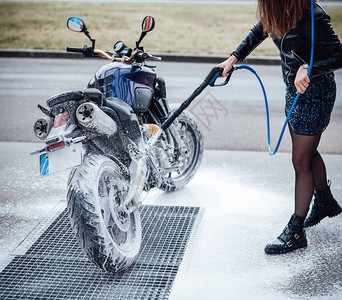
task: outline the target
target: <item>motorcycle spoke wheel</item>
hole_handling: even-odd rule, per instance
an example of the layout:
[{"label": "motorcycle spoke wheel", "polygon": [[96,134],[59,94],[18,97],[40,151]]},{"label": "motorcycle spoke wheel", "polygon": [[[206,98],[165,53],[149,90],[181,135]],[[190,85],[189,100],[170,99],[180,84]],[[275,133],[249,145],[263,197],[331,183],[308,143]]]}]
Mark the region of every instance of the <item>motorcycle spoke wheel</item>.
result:
[{"label": "motorcycle spoke wheel", "polygon": [[176,180],[181,178],[182,176],[186,176],[189,167],[191,168],[193,160],[196,159],[195,153],[196,149],[196,141],[194,133],[191,127],[186,123],[179,121],[176,127],[176,129],[179,133],[185,148],[181,151],[177,150],[178,152],[176,155],[176,162],[179,166],[178,170],[173,172],[168,172],[167,178]]},{"label": "motorcycle spoke wheel", "polygon": [[[169,128],[172,139],[174,139],[173,144],[177,146],[176,134],[182,140],[182,144],[180,148],[175,148],[173,154],[173,159],[171,159],[171,163],[173,166],[177,166],[177,170],[171,171],[164,174],[164,181],[159,188],[165,191],[172,191],[181,189],[192,179],[200,164],[203,152],[203,140],[198,123],[193,115],[185,109],[177,119],[173,126]],[[178,106],[171,104],[170,103],[171,113],[176,110]],[[165,143],[168,147],[167,139],[165,138]]]}]

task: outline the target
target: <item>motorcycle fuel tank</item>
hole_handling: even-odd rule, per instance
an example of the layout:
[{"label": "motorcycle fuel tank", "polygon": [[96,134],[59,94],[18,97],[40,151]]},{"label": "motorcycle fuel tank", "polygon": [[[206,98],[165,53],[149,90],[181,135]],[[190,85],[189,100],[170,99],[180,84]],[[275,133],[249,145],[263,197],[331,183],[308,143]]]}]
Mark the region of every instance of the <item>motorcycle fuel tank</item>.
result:
[{"label": "motorcycle fuel tank", "polygon": [[104,94],[106,98],[111,97],[115,97],[121,99],[133,108],[136,112],[142,112],[146,111],[150,104],[150,102],[154,93],[154,89],[156,80],[156,73],[149,68],[141,66],[134,66],[117,62],[113,62],[102,67],[96,72],[94,87],[100,90]]}]

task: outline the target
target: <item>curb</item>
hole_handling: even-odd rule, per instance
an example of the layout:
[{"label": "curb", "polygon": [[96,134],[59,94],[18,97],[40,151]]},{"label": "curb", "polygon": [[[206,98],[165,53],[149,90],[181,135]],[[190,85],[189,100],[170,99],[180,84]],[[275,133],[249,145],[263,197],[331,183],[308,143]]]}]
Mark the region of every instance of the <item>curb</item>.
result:
[{"label": "curb", "polygon": [[[4,49],[0,51],[0,57],[17,58],[43,58],[66,59],[83,59],[83,56],[78,53],[72,53],[64,51],[52,50],[18,50]],[[217,64],[225,60],[229,56],[201,55],[172,54],[161,53],[153,55],[162,57],[162,61],[169,62],[207,63]],[[271,57],[266,56],[254,57],[253,56],[248,58],[248,64],[255,65],[280,65],[280,58],[271,56]]]}]

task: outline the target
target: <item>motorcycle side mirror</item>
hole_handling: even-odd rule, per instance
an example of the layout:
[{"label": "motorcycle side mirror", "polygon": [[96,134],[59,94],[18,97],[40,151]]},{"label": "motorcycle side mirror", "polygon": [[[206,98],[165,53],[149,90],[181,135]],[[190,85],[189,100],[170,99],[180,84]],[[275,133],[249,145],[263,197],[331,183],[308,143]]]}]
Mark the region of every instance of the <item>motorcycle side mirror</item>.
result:
[{"label": "motorcycle side mirror", "polygon": [[77,17],[72,17],[67,20],[67,27],[71,30],[77,32],[83,32],[87,31],[87,28],[83,20]]},{"label": "motorcycle side mirror", "polygon": [[67,21],[67,27],[71,30],[77,32],[83,32],[89,39],[92,43],[92,48],[95,49],[95,39],[92,39],[88,30],[84,22],[81,18],[77,17],[70,17]]},{"label": "motorcycle side mirror", "polygon": [[151,16],[147,16],[143,19],[142,26],[142,32],[146,32],[145,33],[149,32],[153,30],[155,25],[155,21],[153,17]]},{"label": "motorcycle side mirror", "polygon": [[142,26],[142,31],[139,39],[136,43],[136,48],[139,48],[139,46],[141,42],[148,32],[149,32],[153,30],[155,25],[155,21],[153,17],[151,16],[147,16],[143,19]]}]

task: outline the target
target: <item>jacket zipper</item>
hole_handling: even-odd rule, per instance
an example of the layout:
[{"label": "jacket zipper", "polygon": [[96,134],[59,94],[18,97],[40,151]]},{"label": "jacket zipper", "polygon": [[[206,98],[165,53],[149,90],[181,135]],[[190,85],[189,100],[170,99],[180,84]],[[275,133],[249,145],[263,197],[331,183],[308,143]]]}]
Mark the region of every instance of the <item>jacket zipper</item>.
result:
[{"label": "jacket zipper", "polygon": [[307,64],[306,61],[301,58],[295,51],[291,50],[292,56],[293,56],[300,60],[305,64]]},{"label": "jacket zipper", "polygon": [[290,74],[291,70],[287,64],[286,56],[283,51],[283,42],[286,36],[286,33],[282,38],[281,40],[280,47],[281,54],[284,56],[284,64],[289,70],[289,72],[286,77],[286,82],[289,83],[288,77]]}]

